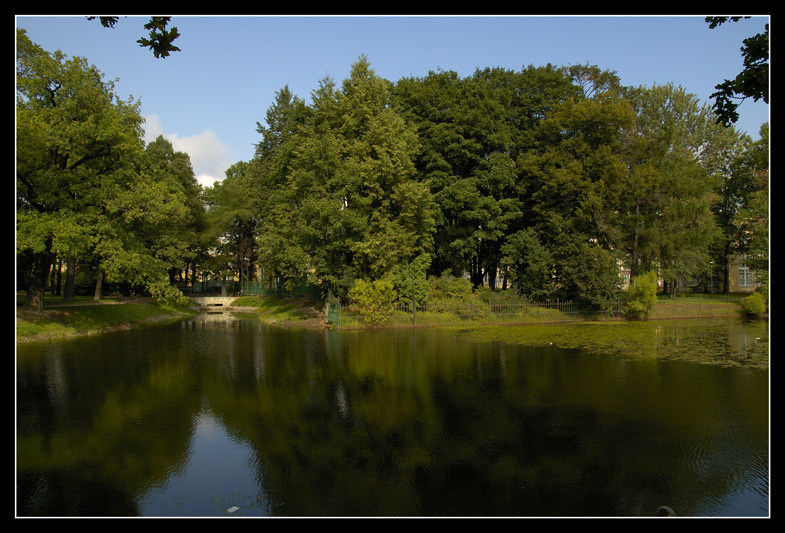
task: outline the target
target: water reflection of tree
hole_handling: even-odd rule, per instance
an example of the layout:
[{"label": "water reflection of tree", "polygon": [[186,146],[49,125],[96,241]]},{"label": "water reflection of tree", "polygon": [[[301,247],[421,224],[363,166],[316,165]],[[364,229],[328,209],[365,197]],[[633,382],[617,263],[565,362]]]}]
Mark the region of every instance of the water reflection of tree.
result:
[{"label": "water reflection of tree", "polygon": [[132,353],[145,353],[144,349],[127,350],[117,344],[134,343],[139,340],[121,335],[65,343],[68,353],[58,361],[61,385],[58,396],[52,396],[46,383],[52,359],[41,359],[38,366],[24,364],[28,359],[22,358],[18,367],[25,385],[18,406],[19,419],[17,435],[17,505],[19,514],[75,516],[137,515],[135,498],[152,486],[163,482],[183,464],[186,458],[192,427],[192,417],[200,408],[195,379],[188,366],[187,358],[170,353],[164,358],[147,352],[146,357],[132,357]]},{"label": "water reflection of tree", "polygon": [[[418,343],[416,358],[410,356],[415,336],[381,333],[341,336],[340,346],[329,352],[289,344],[286,356],[272,356],[277,350],[271,346],[265,348],[267,377],[254,387],[239,389],[232,383],[216,383],[210,401],[225,423],[253,443],[260,460],[260,481],[282,514],[299,515],[590,515],[651,515],[658,506],[678,500],[682,513],[699,510],[705,497],[734,491],[744,464],[730,456],[717,432],[727,421],[727,412],[761,411],[756,398],[745,406],[727,398],[728,374],[703,372],[695,365],[672,366],[666,371],[656,359],[638,364],[631,375],[630,361],[612,357],[598,365],[596,360],[567,355],[501,356],[498,345],[470,343],[452,334],[442,334],[438,342]],[[711,459],[695,462],[684,447]],[[761,425],[750,423],[751,435],[766,425]],[[629,405],[635,405],[635,415],[629,414]],[[695,386],[681,387],[686,379]],[[663,371],[675,373],[664,379]]]},{"label": "water reflection of tree", "polygon": [[[761,472],[748,472],[738,449],[766,454],[768,405],[766,372],[677,362],[657,357],[632,358],[542,344],[523,346],[488,339],[477,342],[454,330],[353,332],[213,331],[155,341],[117,335],[86,341],[91,348],[52,359],[19,358],[18,511],[67,515],[136,513],[135,499],[176,472],[186,461],[196,413],[206,404],[231,434],[252,444],[257,456],[259,491],[271,515],[311,515],[651,515],[659,505],[669,504],[682,515],[704,511],[712,495],[730,494],[761,476]],[[673,336],[642,334],[631,339],[665,342]],[[532,341],[538,328],[527,330]],[[510,334],[515,328],[497,328]]]}]

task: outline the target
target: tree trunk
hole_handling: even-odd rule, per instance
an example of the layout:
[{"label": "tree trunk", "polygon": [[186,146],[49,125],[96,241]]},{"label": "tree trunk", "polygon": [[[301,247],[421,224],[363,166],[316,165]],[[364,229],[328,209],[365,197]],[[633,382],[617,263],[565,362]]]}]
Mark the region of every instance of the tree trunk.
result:
[{"label": "tree trunk", "polygon": [[483,277],[482,272],[481,261],[479,255],[474,255],[471,261],[471,269],[470,278],[474,289],[483,287]]},{"label": "tree trunk", "polygon": [[57,261],[56,283],[56,287],[55,296],[61,296],[62,276],[62,258],[58,258]]},{"label": "tree trunk", "polygon": [[55,255],[50,252],[46,251],[35,255],[27,271],[27,277],[28,285],[25,298],[23,305],[24,308],[39,311],[43,310],[43,299],[50,266]]},{"label": "tree trunk", "polygon": [[488,285],[492,291],[496,291],[497,269],[496,265],[489,268],[487,272],[488,274]]},{"label": "tree trunk", "polygon": [[58,262],[56,258],[52,263],[51,267],[51,273],[49,277],[49,288],[51,296],[55,296],[55,281]]},{"label": "tree trunk", "polygon": [[731,248],[730,243],[726,243],[724,253],[723,270],[724,268],[723,277],[724,287],[723,294],[730,294],[730,267],[732,251]]},{"label": "tree trunk", "polygon": [[93,300],[98,301],[100,300],[102,292],[102,284],[104,276],[104,271],[99,268],[98,271]]},{"label": "tree trunk", "polygon": [[634,278],[637,273],[638,249],[639,230],[640,208],[640,202],[636,199],[636,211],[633,241],[633,247],[630,262],[630,284],[632,284]]},{"label": "tree trunk", "polygon": [[66,266],[66,280],[64,294],[64,301],[68,302],[72,302],[75,297],[75,281],[76,259],[72,257],[67,259]]}]

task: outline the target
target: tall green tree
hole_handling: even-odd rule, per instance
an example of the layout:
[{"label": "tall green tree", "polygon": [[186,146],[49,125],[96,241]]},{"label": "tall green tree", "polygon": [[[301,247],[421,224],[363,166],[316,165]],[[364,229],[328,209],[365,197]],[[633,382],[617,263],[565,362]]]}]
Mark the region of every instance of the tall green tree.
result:
[{"label": "tall green tree", "polygon": [[286,86],[276,93],[275,101],[266,112],[266,125],[257,122],[257,130],[263,138],[257,144],[254,158],[250,161],[246,170],[257,217],[257,250],[259,262],[265,279],[301,279],[307,276],[309,265],[308,258],[298,243],[294,212],[288,208],[291,192],[287,185],[290,168],[295,159],[301,138],[299,133],[301,128],[305,128],[313,112],[300,97],[295,96]]},{"label": "tall green tree", "polygon": [[157,296],[180,296],[172,285],[173,272],[182,268],[194,252],[193,248],[198,246],[195,229],[198,225],[202,210],[199,185],[195,181],[187,154],[174,151],[170,142],[159,136],[137,159],[135,173],[124,187],[116,187],[108,202],[109,223],[101,234],[96,250],[100,263],[100,268],[108,281],[125,282],[145,288]]},{"label": "tall green tree", "polygon": [[716,224],[711,211],[719,178],[710,169],[717,166],[717,142],[713,147],[709,140],[711,131],[716,131],[710,111],[704,106],[699,106],[696,97],[680,87],[665,85],[648,88],[642,87],[628,90],[625,97],[635,111],[635,124],[626,131],[626,159],[628,174],[619,182],[619,227],[621,231],[617,246],[631,262],[632,275],[656,269],[672,295],[679,284],[707,274],[711,260],[710,249],[718,235]]},{"label": "tall green tree", "polygon": [[257,261],[256,238],[258,213],[256,209],[248,172],[249,163],[239,162],[227,169],[225,178],[215,183],[212,187],[205,190],[204,196],[208,211],[206,217],[209,232],[215,244],[215,252],[226,257],[226,265],[237,274],[241,284],[252,279],[252,265]]},{"label": "tall green tree", "polygon": [[[747,135],[739,134],[733,126],[714,125],[707,133],[707,148],[701,158],[704,168],[716,179],[717,187],[715,201],[711,208],[719,233],[712,250],[712,259],[719,268],[718,274],[723,290],[727,293],[730,289],[730,265],[744,253],[747,231],[743,224],[739,224],[739,214],[745,210],[762,185],[758,177],[756,157],[752,156],[758,143],[754,143]],[[764,168],[767,168],[767,158]]]},{"label": "tall green tree", "polygon": [[742,156],[739,166],[743,168],[742,174],[748,184],[747,193],[734,215],[733,225],[739,237],[737,252],[745,255],[744,263],[754,270],[760,282],[767,285],[770,257],[769,228],[770,224],[769,207],[770,201],[769,178],[769,132],[768,123],[761,126],[760,139],[754,142]]},{"label": "tall green tree", "polygon": [[[432,201],[428,187],[411,179],[415,170],[413,160],[419,147],[416,134],[390,104],[390,83],[376,76],[367,59],[362,56],[352,67],[350,75],[338,88],[330,78],[324,79],[313,95],[313,103],[306,112],[298,113],[292,129],[278,137],[276,143],[262,146],[259,179],[269,190],[267,208],[263,214],[259,239],[260,258],[285,277],[313,275],[339,295],[345,295],[356,278],[378,279],[399,263],[430,249],[433,226]],[[276,103],[276,112],[292,110],[281,97]]]},{"label": "tall green tree", "polygon": [[534,146],[534,130],[558,102],[579,92],[564,71],[549,65],[541,68],[529,67],[518,72],[498,68],[478,70],[469,78],[461,79],[453,72],[430,72],[427,77],[402,79],[396,86],[396,105],[409,122],[417,127],[423,149],[417,160],[419,180],[429,184],[439,210],[432,272],[437,274],[449,269],[456,276],[468,271],[475,286],[483,285],[486,276],[491,283],[496,279],[504,240],[524,225],[520,199],[526,193],[520,189],[516,159]]},{"label": "tall green tree", "polygon": [[154,244],[151,248],[155,256],[164,262],[169,273],[170,281],[174,281],[175,273],[179,273],[194,259],[199,247],[199,236],[205,225],[205,207],[202,187],[195,178],[190,159],[187,153],[174,150],[171,142],[160,136],[145,147],[142,171],[149,172],[154,182],[158,183],[165,187],[165,198],[169,198],[173,207],[181,207],[181,215],[169,218],[166,223],[160,226]]},{"label": "tall green tree", "polygon": [[526,228],[511,235],[506,241],[502,248],[502,264],[510,274],[511,280],[518,293],[533,301],[544,301],[550,299],[555,292],[555,281],[554,276],[555,262],[549,250],[540,241],[534,228]]},{"label": "tall green tree", "polygon": [[91,232],[109,193],[130,176],[126,168],[142,150],[141,131],[142,120],[137,103],[120,101],[114,93],[114,84],[103,80],[102,74],[82,58],[67,59],[59,50],[50,54],[30,41],[24,30],[17,30],[17,79],[16,102],[17,144],[17,255],[19,263],[25,268],[26,308],[42,309],[43,293],[50,266],[56,253],[71,257],[89,249]]},{"label": "tall green tree", "polygon": [[[519,178],[526,193],[524,204],[527,225],[533,232],[519,242],[527,247],[518,253],[508,245],[508,261],[519,262],[523,251],[544,257],[538,250],[543,246],[553,261],[551,297],[599,305],[615,298],[619,280],[616,243],[618,230],[615,219],[617,203],[615,185],[623,179],[626,169],[622,156],[621,132],[632,123],[632,111],[628,103],[614,90],[602,90],[587,96],[583,92],[556,105],[537,130],[537,147],[518,157]],[[542,280],[543,267],[538,267],[538,279]],[[541,280],[536,286],[540,294],[544,285]]]},{"label": "tall green tree", "polygon": [[361,276],[378,279],[400,262],[412,258],[429,249],[431,232],[430,195],[427,187],[412,180],[415,171],[414,160],[419,149],[417,134],[391,106],[391,83],[375,75],[366,57],[361,57],[354,63],[349,77],[343,81],[340,94],[334,109],[342,160],[336,180],[347,210],[358,215],[364,225],[347,245],[353,263]]},{"label": "tall green tree", "polygon": [[407,122],[415,126],[422,148],[415,161],[418,172],[418,181],[427,184],[434,197],[438,209],[433,270],[438,273],[448,269],[457,275],[469,270],[469,263],[474,252],[475,243],[472,237],[472,228],[463,223],[461,218],[475,199],[475,192],[472,184],[467,181],[471,169],[475,164],[475,144],[469,135],[465,134],[461,114],[466,92],[464,81],[454,72],[429,72],[427,77],[419,79],[411,78],[400,80],[395,87],[394,105]]}]

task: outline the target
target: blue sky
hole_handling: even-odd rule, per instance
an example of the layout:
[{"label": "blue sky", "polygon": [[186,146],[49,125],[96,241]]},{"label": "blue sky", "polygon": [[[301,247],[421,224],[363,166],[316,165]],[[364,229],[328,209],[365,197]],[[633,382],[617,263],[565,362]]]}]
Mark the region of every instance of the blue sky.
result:
[{"label": "blue sky", "polygon": [[[393,82],[407,76],[425,76],[431,70],[453,70],[463,77],[471,75],[476,68],[497,67],[518,70],[525,66],[591,64],[617,73],[625,86],[649,86],[671,83],[682,87],[708,105],[716,84],[736,76],[742,69],[742,40],[762,31],[769,16],[760,16],[710,29],[702,16],[201,16],[172,16],[171,24],[182,34],[175,44],[182,50],[160,60],[135,42],[145,34],[146,15],[122,18],[112,30],[82,16],[18,16],[17,27],[26,29],[31,40],[51,52],[58,49],[70,57],[82,56],[104,73],[106,80],[115,80],[119,97],[140,100],[148,137],[166,136],[177,150],[188,152],[199,181],[206,186],[223,177],[225,169],[234,162],[250,160],[259,137],[255,123],[262,122],[278,91],[286,85],[308,103],[320,80],[328,76],[340,84],[360,55],[366,55],[377,75]],[[756,138],[761,124],[769,120],[768,104],[744,101],[736,128]]]}]

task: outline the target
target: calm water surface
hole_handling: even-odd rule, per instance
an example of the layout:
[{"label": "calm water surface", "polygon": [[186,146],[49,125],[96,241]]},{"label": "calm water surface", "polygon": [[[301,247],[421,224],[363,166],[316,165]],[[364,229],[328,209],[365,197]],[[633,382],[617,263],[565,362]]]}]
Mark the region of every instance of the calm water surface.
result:
[{"label": "calm water surface", "polygon": [[20,516],[652,516],[659,505],[670,505],[679,516],[769,516],[769,406],[768,323],[681,321],[627,325],[356,331],[300,331],[275,328],[228,316],[209,315],[173,326],[115,333],[61,342],[24,344],[17,347],[16,510]]}]

